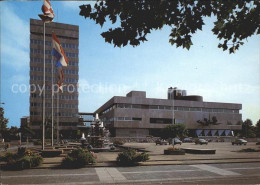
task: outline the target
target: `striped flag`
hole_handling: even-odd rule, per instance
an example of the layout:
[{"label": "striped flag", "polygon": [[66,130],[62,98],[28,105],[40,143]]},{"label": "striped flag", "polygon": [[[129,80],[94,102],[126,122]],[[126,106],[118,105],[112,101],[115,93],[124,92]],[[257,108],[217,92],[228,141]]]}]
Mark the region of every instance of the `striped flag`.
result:
[{"label": "striped flag", "polygon": [[59,41],[54,32],[52,32],[52,41],[53,47],[52,52],[53,56],[55,56],[58,62],[57,61],[56,67],[61,66],[67,66],[68,64],[68,60],[62,47],[61,46],[60,42]]},{"label": "striped flag", "polygon": [[63,67],[59,67],[57,68],[58,80],[57,84],[59,89],[59,91],[60,89],[62,93],[63,91],[63,86],[64,78],[64,74],[62,68]]},{"label": "striped flag", "polygon": [[52,22],[53,18],[54,20],[55,13],[54,15],[53,10],[49,1],[50,0],[44,0],[44,2],[42,6],[42,10],[43,14],[39,14],[38,16],[42,19],[43,22],[47,23]]},{"label": "striped flag", "polygon": [[52,55],[56,58],[57,62],[56,64],[58,77],[58,81],[57,84],[60,90],[63,92],[63,88],[62,88],[64,80],[64,74],[62,69],[63,65],[64,67],[68,66],[68,60],[62,47],[57,37],[53,31],[52,33],[52,45],[53,43]]}]

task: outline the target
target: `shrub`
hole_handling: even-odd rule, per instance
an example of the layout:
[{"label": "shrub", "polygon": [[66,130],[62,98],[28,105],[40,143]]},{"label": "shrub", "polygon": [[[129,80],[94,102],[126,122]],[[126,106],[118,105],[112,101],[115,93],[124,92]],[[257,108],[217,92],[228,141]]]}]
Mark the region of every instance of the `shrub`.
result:
[{"label": "shrub", "polygon": [[43,159],[41,156],[34,153],[31,153],[30,158],[31,167],[36,167],[40,165],[42,163]]},{"label": "shrub", "polygon": [[124,143],[121,139],[117,139],[113,141],[113,144],[116,146],[123,145]]},{"label": "shrub", "polygon": [[132,149],[129,149],[125,151],[118,154],[118,156],[116,160],[117,160],[118,165],[125,166],[131,166],[138,165],[138,162],[143,162],[149,160],[149,155],[147,153],[143,152],[144,153],[139,153]]},{"label": "shrub", "polygon": [[164,149],[164,154],[167,155],[184,155],[185,153],[186,152],[182,149],[173,147],[171,147],[167,148],[165,151]]},{"label": "shrub", "polygon": [[13,164],[14,166],[14,168],[19,169],[27,169],[31,168],[31,161],[29,156],[25,156],[19,159]]},{"label": "shrub", "polygon": [[89,151],[79,148],[72,151],[64,158],[62,162],[62,166],[66,168],[78,168],[83,167],[88,164],[92,164],[96,162],[96,160],[93,153],[92,155]]},{"label": "shrub", "polygon": [[26,151],[22,154],[23,153],[18,153],[22,151],[20,151],[16,153],[10,153],[8,152],[4,154],[1,158],[1,161],[7,162],[6,163],[5,167],[8,169],[13,170],[18,170],[27,169],[32,167],[36,167],[40,165],[42,161],[42,157],[34,153],[33,153]]}]

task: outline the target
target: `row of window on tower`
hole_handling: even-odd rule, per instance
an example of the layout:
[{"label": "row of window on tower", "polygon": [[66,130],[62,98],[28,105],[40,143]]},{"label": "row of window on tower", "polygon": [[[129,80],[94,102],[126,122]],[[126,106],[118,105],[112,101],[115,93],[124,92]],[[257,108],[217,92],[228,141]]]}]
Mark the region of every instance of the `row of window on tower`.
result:
[{"label": "row of window on tower", "polygon": [[[63,68],[63,73],[66,74],[72,75],[76,75],[78,74],[78,70],[64,69]],[[43,68],[42,67],[30,66],[30,70],[33,71],[42,72],[43,70]],[[52,69],[50,68],[45,68],[45,72],[48,73],[52,73]],[[57,73],[57,69],[56,70],[55,68],[54,73]]]},{"label": "row of window on tower", "polygon": [[[76,44],[62,43],[61,42],[61,46],[64,48],[77,49],[78,49],[78,45]],[[43,45],[44,41],[43,43],[43,40],[30,39],[31,44],[39,45]],[[50,41],[45,41],[45,45],[50,46],[52,46],[52,42]]]},{"label": "row of window on tower", "polygon": [[[42,49],[38,49],[32,48],[30,50],[31,53],[36,54],[43,54],[43,50]],[[74,58],[78,58],[78,53],[73,53],[65,52],[66,57]],[[52,53],[52,51],[50,50],[45,50],[45,54],[47,55],[51,55]]]},{"label": "row of window on tower", "polygon": [[[37,76],[31,75],[30,78],[30,80],[35,81],[41,81],[43,80],[43,76]],[[78,80],[73,78],[65,78],[64,81],[66,83],[78,83]],[[52,78],[48,76],[46,76],[45,79],[47,81],[52,81]],[[53,81],[56,82],[58,80],[57,77],[53,77]]]},{"label": "row of window on tower", "polygon": [[[41,58],[35,58],[31,57],[30,60],[31,62],[36,63],[43,63],[43,59]],[[78,66],[78,62],[75,62],[69,61],[69,66]],[[50,64],[53,62],[49,59],[45,59],[46,64]]]},{"label": "row of window on tower", "polygon": [[[59,108],[68,109],[78,109],[77,105],[73,104],[61,104],[60,103]],[[42,107],[42,103],[35,102],[31,102],[31,107]],[[46,103],[46,108],[50,108],[53,106],[49,103]],[[53,107],[56,108],[57,108],[57,104],[54,104]]]},{"label": "row of window on tower", "polygon": [[[59,94],[59,99],[64,100],[78,100],[78,96],[74,95],[67,95]],[[40,94],[36,93],[31,93],[30,97],[33,98],[41,98]],[[45,97],[46,99],[50,99],[52,98],[51,94],[46,94]],[[57,99],[57,94],[54,94],[54,99]]]},{"label": "row of window on tower", "polygon": [[[61,117],[77,117],[77,114],[76,113],[66,112],[60,112],[59,115]],[[42,112],[32,111],[30,113],[31,116],[41,116],[42,114]],[[46,112],[46,116],[49,117],[51,116],[51,112]],[[58,113],[54,112],[54,116],[57,116],[57,114]]]}]

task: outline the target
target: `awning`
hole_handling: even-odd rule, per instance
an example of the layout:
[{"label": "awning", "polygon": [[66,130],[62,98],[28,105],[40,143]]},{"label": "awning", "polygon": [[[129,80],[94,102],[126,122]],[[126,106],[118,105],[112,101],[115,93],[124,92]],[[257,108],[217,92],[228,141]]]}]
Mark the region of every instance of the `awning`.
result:
[{"label": "awning", "polygon": [[211,131],[212,136],[216,136],[215,135],[217,131],[218,130],[211,130]]},{"label": "awning", "polygon": [[204,130],[204,135],[207,136],[209,132],[209,130]]},{"label": "awning", "polygon": [[230,134],[230,130],[225,130],[225,136],[228,136]]},{"label": "awning", "polygon": [[196,130],[196,135],[199,136],[201,134],[202,130]]},{"label": "awning", "polygon": [[218,130],[218,135],[221,136],[223,134],[224,130]]}]

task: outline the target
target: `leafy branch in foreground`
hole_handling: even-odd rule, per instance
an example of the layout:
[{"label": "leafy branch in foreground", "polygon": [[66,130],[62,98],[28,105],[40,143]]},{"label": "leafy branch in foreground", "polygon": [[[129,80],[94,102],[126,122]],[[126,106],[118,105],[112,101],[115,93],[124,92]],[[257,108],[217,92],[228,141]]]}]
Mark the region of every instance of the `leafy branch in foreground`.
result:
[{"label": "leafy branch in foreground", "polygon": [[239,49],[239,46],[244,44],[244,40],[253,35],[260,33],[260,21],[259,17],[260,13],[260,1],[256,0],[252,1],[248,0],[242,1],[238,0],[228,1],[230,0],[208,1],[188,1],[184,0],[166,1],[161,0],[147,1],[144,0],[136,1],[108,0],[106,1],[97,1],[93,7],[89,4],[80,6],[80,15],[93,20],[102,27],[106,21],[110,20],[112,24],[119,25],[118,27],[109,29],[101,34],[105,41],[119,47],[128,45],[137,46],[142,42],[147,41],[147,35],[153,30],[161,29],[165,26],[169,26],[172,28],[169,37],[170,44],[185,48],[189,50],[192,44],[192,36],[196,31],[201,30],[204,24],[204,18],[214,15],[216,18],[212,32],[220,41],[218,47],[223,49],[224,51],[228,49],[230,54]]}]

